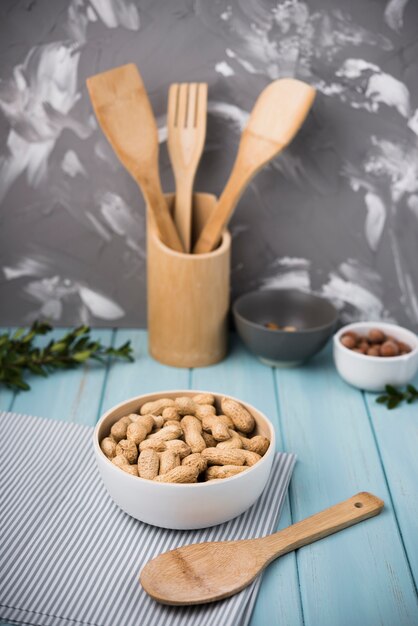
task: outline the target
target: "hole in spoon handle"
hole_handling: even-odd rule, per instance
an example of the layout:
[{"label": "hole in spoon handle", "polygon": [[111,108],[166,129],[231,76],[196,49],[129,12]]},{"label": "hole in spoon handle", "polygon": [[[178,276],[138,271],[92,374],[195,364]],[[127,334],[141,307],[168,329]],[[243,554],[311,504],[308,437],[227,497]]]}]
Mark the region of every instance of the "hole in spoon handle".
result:
[{"label": "hole in spoon handle", "polygon": [[340,503],[307,518],[275,534],[261,540],[266,551],[268,562],[279,556],[325,537],[381,513],[384,503],[381,499],[368,492],[362,492]]}]

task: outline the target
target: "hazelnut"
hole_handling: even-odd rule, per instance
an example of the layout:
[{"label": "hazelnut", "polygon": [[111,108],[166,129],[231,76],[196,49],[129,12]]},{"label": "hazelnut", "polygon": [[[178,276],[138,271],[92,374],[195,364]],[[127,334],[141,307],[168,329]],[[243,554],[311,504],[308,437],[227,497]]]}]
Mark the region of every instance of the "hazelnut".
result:
[{"label": "hazelnut", "polygon": [[373,328],[369,330],[368,337],[369,341],[374,344],[379,344],[384,342],[386,338],[384,333],[379,329],[375,328]]},{"label": "hazelnut", "polygon": [[357,347],[365,353],[367,353],[368,350],[370,346],[368,341],[364,338],[361,338],[360,342],[358,343]]},{"label": "hazelnut", "polygon": [[380,347],[380,352],[381,356],[387,357],[391,357],[399,355],[399,348],[397,344],[393,341],[388,340],[383,343]]},{"label": "hazelnut", "polygon": [[380,357],[380,349],[378,345],[374,345],[376,346],[371,346],[367,351],[367,355],[372,356]]},{"label": "hazelnut", "polygon": [[279,325],[274,322],[267,322],[265,325],[265,327],[271,330],[278,330],[280,329]]},{"label": "hazelnut", "polygon": [[356,342],[358,341],[360,337],[359,336],[356,332],[352,331],[346,331],[344,334],[344,336],[351,336]]},{"label": "hazelnut", "polygon": [[350,334],[347,333],[342,336],[340,342],[341,340],[342,345],[349,349],[353,349],[356,345],[356,339]]},{"label": "hazelnut", "polygon": [[365,354],[367,353],[363,350],[359,348],[355,348],[354,347],[353,352],[359,353],[364,355]]},{"label": "hazelnut", "polygon": [[411,347],[407,344],[403,342],[399,341],[398,344],[399,349],[401,354],[406,354],[410,352],[411,352]]}]

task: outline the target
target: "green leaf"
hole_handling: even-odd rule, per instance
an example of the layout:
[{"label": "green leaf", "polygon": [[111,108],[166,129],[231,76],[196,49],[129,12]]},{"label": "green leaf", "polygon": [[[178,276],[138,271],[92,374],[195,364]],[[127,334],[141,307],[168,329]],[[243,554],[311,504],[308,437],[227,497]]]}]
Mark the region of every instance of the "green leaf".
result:
[{"label": "green leaf", "polygon": [[86,351],[78,352],[72,355],[73,360],[74,360],[80,363],[85,361],[90,357],[91,353],[89,350],[84,350]]},{"label": "green leaf", "polygon": [[418,391],[412,384],[408,384],[406,388],[408,392],[412,395],[414,395],[418,396]]},{"label": "green leaf", "polygon": [[28,391],[30,388],[30,386],[24,381],[20,379],[19,380],[15,380],[12,382],[13,386],[25,391]]},{"label": "green leaf", "polygon": [[84,325],[66,333],[58,340],[51,340],[41,347],[34,345],[37,337],[48,333],[53,329],[49,324],[36,320],[29,329],[18,329],[12,337],[7,333],[0,334],[0,383],[12,389],[29,390],[29,386],[23,378],[27,370],[36,375],[47,376],[56,370],[74,367],[85,362],[90,358],[103,363],[107,362],[106,356],[133,361],[133,352],[129,341],[119,348],[115,349],[103,345],[97,340],[92,340],[89,327]]},{"label": "green leaf", "polygon": [[20,338],[25,332],[25,330],[24,328],[20,328],[16,330],[12,337],[12,340],[16,340]]},{"label": "green leaf", "polygon": [[391,396],[394,396],[402,398],[403,397],[403,393],[399,390],[394,387],[395,386],[390,385],[386,385],[385,388],[386,392]]},{"label": "green leaf", "polygon": [[384,404],[388,401],[389,397],[390,396],[384,395],[382,395],[376,398],[376,402],[380,404]]},{"label": "green leaf", "polygon": [[61,341],[58,342],[54,343],[49,347],[49,349],[50,351],[55,353],[56,352],[61,352],[67,349],[67,345],[65,342]]},{"label": "green leaf", "polygon": [[75,337],[79,337],[81,335],[89,334],[90,330],[89,326],[85,325],[78,327],[73,331],[73,333]]},{"label": "green leaf", "polygon": [[392,409],[396,408],[399,404],[401,399],[399,397],[395,397],[393,396],[391,397],[390,397],[387,403],[387,408],[391,410]]},{"label": "green leaf", "polygon": [[45,377],[47,377],[47,372],[39,365],[35,363],[29,362],[28,363],[28,369],[34,374],[39,375]]}]

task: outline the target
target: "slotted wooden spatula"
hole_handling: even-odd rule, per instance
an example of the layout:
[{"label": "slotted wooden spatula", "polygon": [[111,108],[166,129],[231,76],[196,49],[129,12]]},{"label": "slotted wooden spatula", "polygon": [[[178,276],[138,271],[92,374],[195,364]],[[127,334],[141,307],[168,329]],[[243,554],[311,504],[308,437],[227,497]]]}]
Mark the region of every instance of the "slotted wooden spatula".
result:
[{"label": "slotted wooden spatula", "polygon": [[119,159],[139,185],[152,214],[161,240],[169,247],[178,251],[183,251],[182,245],[167,206],[161,187],[158,163],[158,139],[156,121],[140,75],[134,64],[128,64],[91,77],[87,79],[87,86],[96,116],[101,128]]},{"label": "slotted wooden spatula", "polygon": [[362,492],[338,504],[269,536],[248,540],[194,544],[182,547],[165,553],[148,562],[143,569],[140,576],[140,582],[147,593],[156,600],[164,604],[179,605],[201,604],[223,599],[235,594],[250,584],[263,569],[278,557],[330,535],[380,513],[384,505],[383,501],[370,493]]},{"label": "slotted wooden spatula", "polygon": [[301,81],[293,79],[279,79],[269,84],[260,95],[252,111],[247,125],[243,132],[239,146],[237,157],[229,179],[216,207],[205,225],[193,250],[196,253],[206,253],[214,249],[218,243],[224,228],[230,218],[241,195],[248,184],[260,169],[283,150],[293,138],[305,119],[312,105],[315,95],[315,89]]},{"label": "slotted wooden spatula", "polygon": [[190,252],[192,225],[192,193],[194,179],[203,149],[206,133],[207,99],[207,83],[183,83],[170,85],[168,101],[168,116],[167,120],[168,132],[168,149],[174,173],[176,184],[176,191],[174,207],[174,218],[185,252]]}]

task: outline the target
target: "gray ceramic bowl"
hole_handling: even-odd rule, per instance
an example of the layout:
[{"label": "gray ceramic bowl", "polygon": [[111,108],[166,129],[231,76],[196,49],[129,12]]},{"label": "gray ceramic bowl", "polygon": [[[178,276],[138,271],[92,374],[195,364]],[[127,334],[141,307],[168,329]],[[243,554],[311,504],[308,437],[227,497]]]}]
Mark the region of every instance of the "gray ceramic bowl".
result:
[{"label": "gray ceramic bowl", "polygon": [[[287,367],[301,364],[322,349],[333,332],[338,318],[338,313],[334,306],[326,299],[293,289],[277,289],[275,290],[261,290],[247,293],[236,300],[233,306],[233,313],[238,333],[248,348],[265,363],[269,365]],[[298,329],[292,332],[281,330],[274,330],[267,328],[266,324],[272,322],[280,326],[291,326]]]}]

